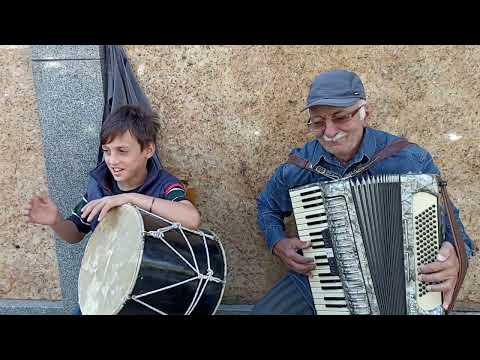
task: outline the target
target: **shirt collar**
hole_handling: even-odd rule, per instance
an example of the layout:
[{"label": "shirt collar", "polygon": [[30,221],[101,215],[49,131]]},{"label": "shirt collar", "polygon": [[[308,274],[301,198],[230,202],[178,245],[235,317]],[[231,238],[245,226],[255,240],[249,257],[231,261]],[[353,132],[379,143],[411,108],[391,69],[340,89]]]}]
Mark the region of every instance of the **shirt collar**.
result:
[{"label": "shirt collar", "polygon": [[[90,172],[90,174],[104,190],[107,194],[112,192],[113,178],[104,160],[97,167]],[[147,164],[147,176],[144,183],[138,190],[140,192],[148,188],[156,179],[159,175],[162,168],[157,155],[155,155],[148,159]]]},{"label": "shirt collar", "polygon": [[365,157],[366,161],[370,161],[376,153],[377,142],[374,133],[371,129],[367,127],[365,129],[361,145],[358,151],[355,155],[353,159],[345,166],[343,166],[339,160],[335,158],[332,154],[325,150],[317,140],[316,144],[317,143],[312,162],[314,166],[318,165],[322,160],[328,163],[339,167],[349,167],[353,164],[362,162]]}]

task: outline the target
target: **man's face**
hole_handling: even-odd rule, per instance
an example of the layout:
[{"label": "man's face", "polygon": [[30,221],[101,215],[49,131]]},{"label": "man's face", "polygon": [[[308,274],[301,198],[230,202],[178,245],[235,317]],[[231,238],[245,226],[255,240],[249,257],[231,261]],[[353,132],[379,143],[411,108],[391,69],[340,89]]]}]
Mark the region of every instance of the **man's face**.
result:
[{"label": "man's face", "polygon": [[147,160],[154,154],[154,144],[149,144],[142,151],[140,145],[136,139],[128,130],[126,132],[113,138],[109,143],[102,145],[106,163],[114,179],[121,185],[129,186],[130,185],[140,185],[146,174],[146,166]]},{"label": "man's face", "polygon": [[[363,131],[367,124],[368,111],[366,109],[366,105],[357,104],[347,108],[342,108],[327,106],[315,106],[309,109],[310,113],[310,130],[325,149],[341,161],[346,162],[350,161],[355,155],[359,148],[363,137]],[[365,117],[360,116],[365,110]]]}]

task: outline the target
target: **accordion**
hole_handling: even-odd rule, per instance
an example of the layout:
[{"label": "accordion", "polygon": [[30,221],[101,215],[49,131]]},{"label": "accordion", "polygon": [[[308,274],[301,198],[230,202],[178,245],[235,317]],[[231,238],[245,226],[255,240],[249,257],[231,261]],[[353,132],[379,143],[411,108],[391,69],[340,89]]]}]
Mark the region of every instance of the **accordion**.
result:
[{"label": "accordion", "polygon": [[444,211],[440,198],[440,178],[436,175],[410,175],[383,175],[344,179],[306,185],[289,191],[300,241],[311,241],[312,247],[303,250],[304,256],[315,258],[316,267],[309,278],[317,314],[346,315],[352,314],[409,315],[444,315],[441,292],[427,292],[428,283],[419,281],[417,275],[420,266],[435,261],[444,235]]}]

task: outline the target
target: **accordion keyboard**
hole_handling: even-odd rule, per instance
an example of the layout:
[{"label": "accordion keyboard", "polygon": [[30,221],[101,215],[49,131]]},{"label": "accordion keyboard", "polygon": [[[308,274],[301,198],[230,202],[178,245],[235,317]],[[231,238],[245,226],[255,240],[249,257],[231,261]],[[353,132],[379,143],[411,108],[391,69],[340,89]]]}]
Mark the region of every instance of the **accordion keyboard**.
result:
[{"label": "accordion keyboard", "polygon": [[299,239],[303,241],[310,241],[312,246],[303,250],[303,255],[315,259],[316,268],[312,271],[312,275],[309,279],[315,307],[318,315],[350,315],[346,299],[341,280],[336,270],[336,266],[331,245],[327,244],[328,240],[325,235],[328,230],[326,213],[323,201],[321,189],[317,185],[306,189],[294,190],[290,191],[290,197],[292,202],[293,212],[296,221]]}]

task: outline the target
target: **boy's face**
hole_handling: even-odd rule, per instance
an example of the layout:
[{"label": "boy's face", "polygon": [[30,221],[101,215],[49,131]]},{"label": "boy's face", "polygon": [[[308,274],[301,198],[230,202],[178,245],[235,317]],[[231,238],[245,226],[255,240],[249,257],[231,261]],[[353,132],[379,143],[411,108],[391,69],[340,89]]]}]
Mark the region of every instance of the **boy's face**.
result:
[{"label": "boy's face", "polygon": [[149,144],[142,150],[140,145],[136,139],[129,131],[117,136],[107,144],[101,145],[104,152],[105,161],[113,177],[118,184],[125,187],[134,186],[140,186],[143,182],[147,173],[146,166],[147,160],[154,154],[155,146],[153,143]]}]

